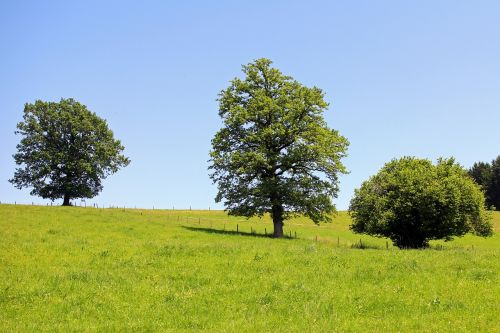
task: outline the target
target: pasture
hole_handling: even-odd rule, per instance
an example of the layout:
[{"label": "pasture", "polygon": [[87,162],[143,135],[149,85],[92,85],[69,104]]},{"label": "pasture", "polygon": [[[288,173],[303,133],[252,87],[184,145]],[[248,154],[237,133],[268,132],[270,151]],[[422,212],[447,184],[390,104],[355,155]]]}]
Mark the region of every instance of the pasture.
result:
[{"label": "pasture", "polygon": [[349,216],[343,211],[329,224],[315,225],[301,217],[285,224],[285,233],[293,237],[289,239],[270,239],[263,234],[273,232],[270,218],[248,220],[228,216],[222,211],[189,211],[0,205],[0,332],[34,331],[127,331],[142,332],[203,330],[221,332],[258,332],[267,331],[300,332],[326,331],[353,332],[500,332],[500,213],[494,213],[495,235],[486,239],[469,235],[451,242],[433,242],[429,250],[397,250],[385,239],[356,235],[349,231]]}]

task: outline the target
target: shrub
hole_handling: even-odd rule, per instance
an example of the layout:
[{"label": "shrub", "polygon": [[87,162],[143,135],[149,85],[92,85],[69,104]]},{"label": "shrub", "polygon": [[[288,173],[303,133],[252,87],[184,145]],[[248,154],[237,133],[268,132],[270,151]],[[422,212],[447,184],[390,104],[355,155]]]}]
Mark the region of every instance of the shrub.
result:
[{"label": "shrub", "polygon": [[422,248],[427,247],[430,240],[439,239],[450,240],[455,236],[461,236],[469,232],[482,236],[490,236],[492,232],[491,215],[485,209],[485,198],[480,188],[469,176],[465,170],[452,159],[439,159],[436,165],[426,159],[419,159],[412,157],[405,157],[388,162],[376,175],[365,181],[359,189],[355,190],[355,194],[350,204],[349,211],[353,220],[351,228],[354,232],[389,238],[400,248]]}]

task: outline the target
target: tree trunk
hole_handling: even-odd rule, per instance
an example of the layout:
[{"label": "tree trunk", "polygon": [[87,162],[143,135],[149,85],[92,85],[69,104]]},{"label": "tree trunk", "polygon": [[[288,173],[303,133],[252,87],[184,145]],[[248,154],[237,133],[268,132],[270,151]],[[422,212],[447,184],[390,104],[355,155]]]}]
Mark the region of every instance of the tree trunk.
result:
[{"label": "tree trunk", "polygon": [[62,206],[71,206],[70,199],[69,195],[67,194],[65,194],[64,197]]},{"label": "tree trunk", "polygon": [[276,221],[273,219],[274,228],[273,235],[274,238],[282,238],[283,236],[283,222],[281,221]]},{"label": "tree trunk", "polygon": [[272,210],[272,214],[274,228],[273,235],[274,238],[282,238],[283,236],[283,207],[280,205],[273,205]]}]

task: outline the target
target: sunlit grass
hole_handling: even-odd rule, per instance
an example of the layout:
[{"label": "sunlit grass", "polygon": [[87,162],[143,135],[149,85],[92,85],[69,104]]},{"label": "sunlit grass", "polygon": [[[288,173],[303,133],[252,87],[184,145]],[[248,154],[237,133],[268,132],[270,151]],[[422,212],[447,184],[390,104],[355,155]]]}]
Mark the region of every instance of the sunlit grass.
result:
[{"label": "sunlit grass", "polygon": [[214,331],[364,331],[429,331],[486,332],[499,331],[500,213],[494,213],[496,235],[486,239],[468,236],[449,242],[432,242],[432,249],[400,251],[385,239],[356,235],[349,231],[349,216],[342,212],[329,224],[316,226],[304,218],[293,219],[284,229],[293,239],[274,240],[264,235],[273,231],[269,218],[249,220],[227,216],[221,211],[194,211],[107,209],[0,205],[0,331],[188,331],[200,329]]}]

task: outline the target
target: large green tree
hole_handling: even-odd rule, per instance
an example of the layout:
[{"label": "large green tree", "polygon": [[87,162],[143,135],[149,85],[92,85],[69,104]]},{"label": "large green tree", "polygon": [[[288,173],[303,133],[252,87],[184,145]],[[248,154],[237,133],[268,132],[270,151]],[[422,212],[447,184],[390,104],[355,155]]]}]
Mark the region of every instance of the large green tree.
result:
[{"label": "large green tree", "polygon": [[89,110],[85,106],[72,99],[61,99],[60,103],[37,100],[34,104],[25,104],[23,120],[18,123],[16,133],[22,136],[21,140],[17,147],[17,153],[13,156],[18,167],[10,182],[20,189],[26,187],[33,187],[31,194],[52,200],[63,198],[63,205],[70,205],[70,200],[77,198],[90,198],[96,196],[102,189],[102,180],[119,169],[129,164],[129,159],[121,154],[124,148],[118,140],[114,139],[113,134],[105,121]]},{"label": "large green tree", "polygon": [[351,228],[354,232],[390,238],[397,247],[404,248],[420,248],[427,247],[430,240],[439,239],[451,240],[455,236],[461,236],[468,232],[483,236],[488,236],[492,234],[491,215],[486,211],[484,196],[479,186],[468,176],[467,171],[452,159],[439,159],[437,164],[433,165],[429,160],[410,157],[393,160],[385,165],[378,173],[363,183],[359,189],[355,190],[355,195],[351,201],[349,210],[353,220]]},{"label": "large green tree", "polygon": [[283,237],[283,224],[286,219],[297,214],[304,214],[317,223],[330,220],[329,214],[336,211],[331,199],[338,193],[338,174],[347,172],[340,160],[346,156],[348,141],[335,130],[329,129],[322,115],[328,106],[322,90],[316,87],[308,88],[271,66],[271,61],[267,59],[259,59],[243,67],[244,79],[236,78],[232,80],[230,86],[219,94],[219,114],[224,124],[212,140],[211,163],[211,178],[218,186],[217,202],[223,201],[229,214],[250,217],[269,213],[272,217],[274,225],[274,237]]},{"label": "large green tree", "polygon": [[477,162],[469,169],[469,173],[474,180],[480,185],[485,193],[486,197],[486,202],[487,206],[500,210],[500,155],[490,163],[482,162]]}]

